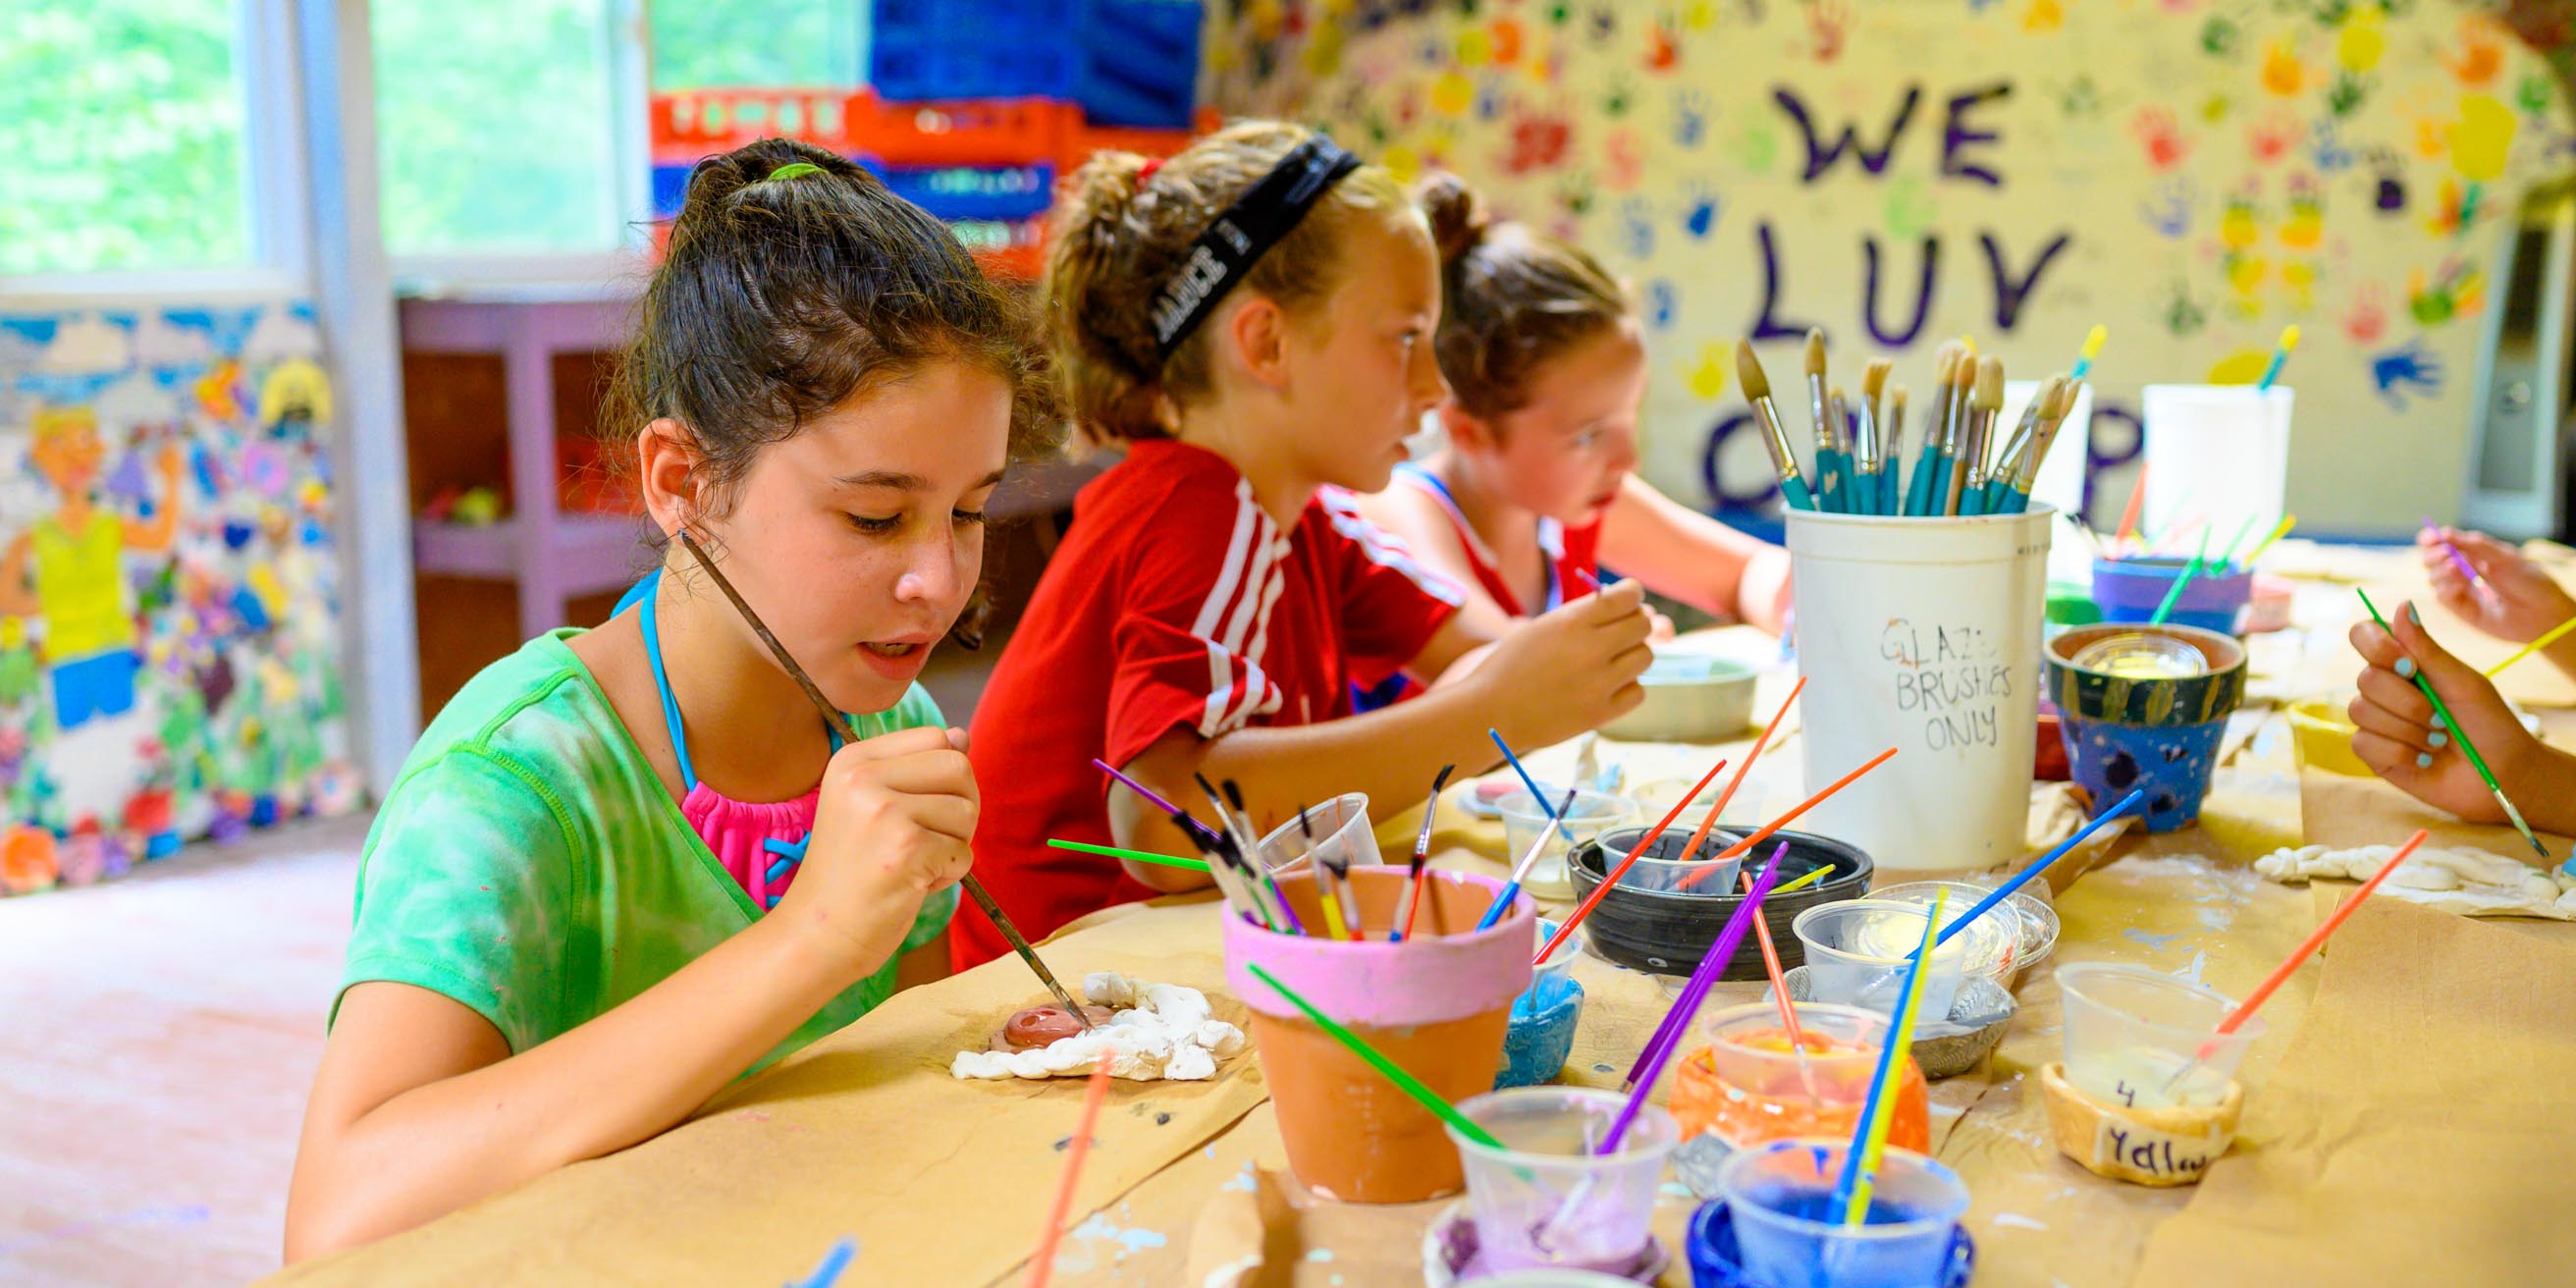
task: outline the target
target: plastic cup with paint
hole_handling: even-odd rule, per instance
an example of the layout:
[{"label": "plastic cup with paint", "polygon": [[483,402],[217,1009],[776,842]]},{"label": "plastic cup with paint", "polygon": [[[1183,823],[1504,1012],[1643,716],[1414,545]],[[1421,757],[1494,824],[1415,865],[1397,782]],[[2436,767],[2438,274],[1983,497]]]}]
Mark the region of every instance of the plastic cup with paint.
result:
[{"label": "plastic cup with paint", "polygon": [[[1893,1015],[1905,989],[1906,964],[1921,943],[1929,910],[1915,905],[1873,900],[1853,900],[1819,905],[1800,913],[1792,925],[1804,948],[1812,999]],[[1947,1016],[1962,980],[1972,975],[1992,976],[2004,969],[2006,950],[2018,941],[2019,923],[2014,918],[1989,915],[1970,923],[1934,952],[1925,965],[1920,1014],[1928,1024]]]},{"label": "plastic cup with paint", "polygon": [[1504,1143],[1499,1150],[1450,1131],[1464,1164],[1469,1207],[1475,1221],[1484,1264],[1498,1270],[1547,1265],[1606,1271],[1630,1265],[1650,1237],[1649,1223],[1666,1163],[1679,1141],[1672,1115],[1651,1105],[1645,1107],[1611,1155],[1595,1153],[1623,1106],[1625,1097],[1598,1089],[1535,1087],[1492,1092],[1462,1101],[1459,1111]]},{"label": "plastic cup with paint", "polygon": [[[1571,851],[1604,831],[1626,824],[1635,814],[1635,804],[1622,797],[1584,789],[1576,791],[1564,822],[1531,867],[1523,888],[1540,898],[1567,899],[1573,893],[1566,860]],[[1517,866],[1547,828],[1549,820],[1547,808],[1525,790],[1505,795],[1497,804],[1505,825],[1507,862]],[[1564,788],[1542,782],[1541,787],[1550,793],[1549,807],[1564,798]]]},{"label": "plastic cup with paint", "polygon": [[[1803,1070],[1774,1003],[1762,1002],[1730,1007],[1711,1016],[1705,1028],[1710,1043],[1681,1063],[1672,1087],[1671,1108],[1686,1135],[1712,1132],[1739,1149],[1775,1140],[1811,1136],[1852,1137],[1890,1025],[1887,1017],[1853,1007],[1818,1003],[1794,1004],[1806,1048]],[[1921,1070],[1909,1059],[1895,1089],[1889,1143],[1918,1150],[1928,1147],[1928,1091]]]},{"label": "plastic cup with paint", "polygon": [[1303,823],[1293,817],[1256,843],[1262,865],[1275,873],[1315,854],[1345,858],[1352,867],[1378,866],[1384,863],[1368,814],[1369,798],[1363,793],[1348,793],[1310,808]]},{"label": "plastic cup with paint", "polygon": [[2141,1109],[2218,1106],[2224,1099],[2227,1087],[2248,1049],[2265,1031],[2261,1016],[2250,1017],[2235,1033],[2219,1039],[2209,1058],[2194,1063],[2194,1055],[2236,1003],[2210,989],[2143,967],[2106,963],[2075,963],[2055,971],[2063,997],[2066,1077],[2080,1092],[2105,1104]]},{"label": "plastic cup with paint", "polygon": [[1849,1141],[1811,1136],[1736,1152],[1719,1171],[1719,1190],[1732,1215],[1744,1281],[1770,1288],[1914,1288],[1940,1282],[1970,1194],[1953,1170],[1916,1151],[1890,1146],[1884,1153],[1863,1224],[1848,1227],[1832,1194]]}]

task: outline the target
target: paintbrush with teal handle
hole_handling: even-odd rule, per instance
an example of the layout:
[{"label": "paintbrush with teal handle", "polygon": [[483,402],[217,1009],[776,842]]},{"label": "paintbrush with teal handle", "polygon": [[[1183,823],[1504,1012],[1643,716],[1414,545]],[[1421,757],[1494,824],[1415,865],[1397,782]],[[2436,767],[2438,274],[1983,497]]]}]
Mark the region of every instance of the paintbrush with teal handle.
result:
[{"label": "paintbrush with teal handle", "polygon": [[1737,353],[1739,378],[1776,472],[1778,484],[1786,503],[1793,509],[1815,511],[1819,508],[1800,471],[1795,453],[1772,396],[1767,378],[1749,343],[1740,341]]},{"label": "paintbrush with teal handle", "polygon": [[1814,460],[1817,477],[1816,496],[1818,508],[1825,512],[1852,513],[1852,462],[1844,448],[1845,426],[1832,407],[1827,391],[1825,347],[1821,328],[1810,328],[1805,338],[1802,365],[1807,388],[1814,438]]}]

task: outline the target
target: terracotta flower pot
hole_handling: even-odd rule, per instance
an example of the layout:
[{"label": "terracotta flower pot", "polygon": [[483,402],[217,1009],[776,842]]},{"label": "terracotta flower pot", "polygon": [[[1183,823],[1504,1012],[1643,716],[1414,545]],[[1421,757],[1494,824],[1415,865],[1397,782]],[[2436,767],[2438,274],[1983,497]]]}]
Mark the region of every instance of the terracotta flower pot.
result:
[{"label": "terracotta flower pot", "polygon": [[1510,1007],[1531,981],[1535,908],[1525,897],[1489,931],[1472,930],[1503,883],[1460,873],[1427,873],[1414,935],[1399,945],[1386,938],[1399,918],[1406,872],[1396,868],[1354,869],[1349,873],[1364,927],[1357,942],[1326,939],[1317,890],[1302,873],[1280,886],[1313,936],[1279,934],[1230,916],[1223,924],[1229,986],[1252,1012],[1249,1030],[1262,1064],[1292,1170],[1305,1185],[1328,1198],[1365,1203],[1411,1203],[1455,1192],[1464,1185],[1460,1160],[1440,1121],[1244,968],[1255,962],[1452,1103],[1492,1089],[1501,1062]]}]

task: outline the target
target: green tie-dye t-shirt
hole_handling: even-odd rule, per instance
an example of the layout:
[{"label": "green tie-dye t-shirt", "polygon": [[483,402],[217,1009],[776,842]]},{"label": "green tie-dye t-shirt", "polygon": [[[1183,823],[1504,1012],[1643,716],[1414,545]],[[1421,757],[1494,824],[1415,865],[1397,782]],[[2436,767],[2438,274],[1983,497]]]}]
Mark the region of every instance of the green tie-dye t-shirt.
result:
[{"label": "green tie-dye t-shirt", "polygon": [[[700,839],[567,641],[576,631],[540,637],[478,675],[439,713],[412,752],[369,834],[358,874],[355,919],[341,988],[377,980],[409,983],[454,999],[491,1021],[516,1053],[585,1023],[647,990],[762,915]],[[753,1067],[762,1067],[851,1022],[893,994],[897,965],[893,960],[838,996]],[[851,719],[861,739],[943,722],[935,703],[916,685],[893,710]],[[941,937],[958,901],[953,887],[926,901],[902,947],[908,951]]]}]

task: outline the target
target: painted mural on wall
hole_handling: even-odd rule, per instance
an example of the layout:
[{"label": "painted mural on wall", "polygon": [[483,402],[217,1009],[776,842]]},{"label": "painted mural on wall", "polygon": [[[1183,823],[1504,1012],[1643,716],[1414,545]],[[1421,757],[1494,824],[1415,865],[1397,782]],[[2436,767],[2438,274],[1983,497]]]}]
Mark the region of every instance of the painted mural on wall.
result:
[{"label": "painted mural on wall", "polygon": [[281,819],[353,808],[360,790],[343,717],[329,475],[323,445],[332,423],[332,396],[309,306],[283,303],[0,315],[0,892],[14,894],[111,877],[202,835],[226,840]]},{"label": "painted mural on wall", "polygon": [[1408,176],[1438,166],[1475,181],[1502,210],[1584,244],[1636,283],[1655,361],[1642,469],[1667,490],[1738,506],[1768,504],[1770,470],[1732,384],[1731,344],[1750,336],[1774,373],[1796,370],[1795,343],[1810,324],[1826,329],[1840,371],[1885,352],[1920,396],[1938,343],[1965,334],[2026,380],[2069,368],[2089,326],[2107,324],[2111,340],[2095,370],[2094,510],[2117,509],[2137,447],[2138,389],[2149,382],[2252,382],[2285,324],[2301,325],[2291,503],[2312,531],[2393,531],[2457,504],[2489,269],[2529,185],[2576,170],[2576,133],[2552,58],[2566,61],[2566,24],[2516,24],[2559,45],[2536,51],[2487,9],[2440,0],[1450,0],[1238,0],[1214,5],[1205,88],[1223,110],[1308,119]]}]

